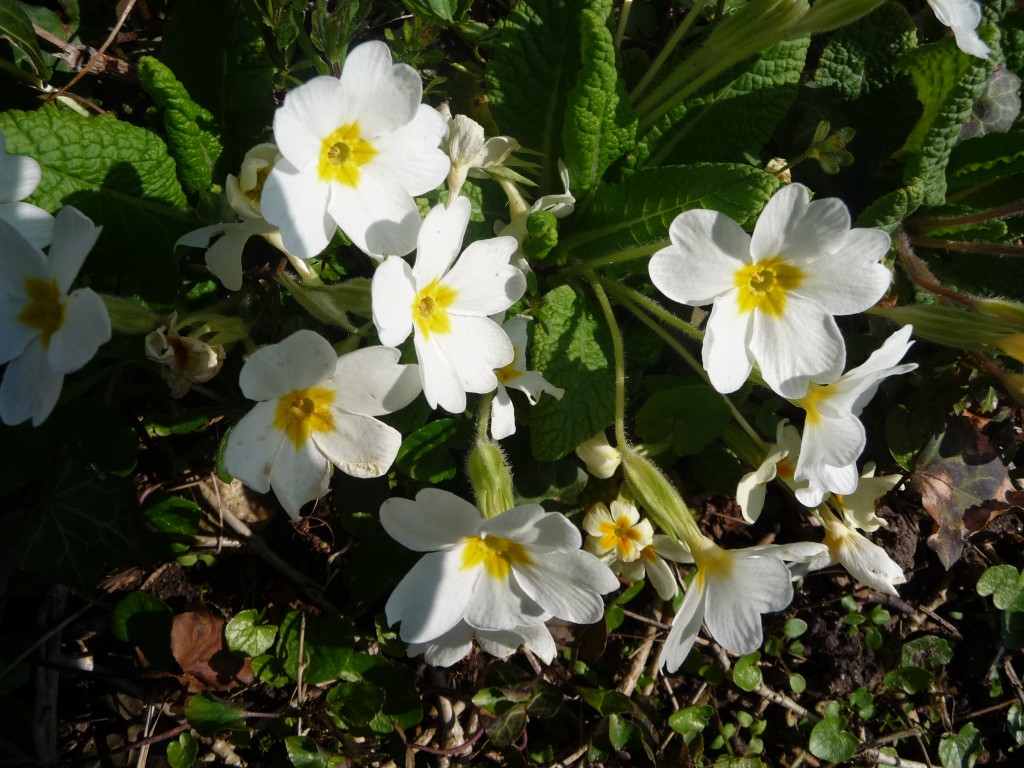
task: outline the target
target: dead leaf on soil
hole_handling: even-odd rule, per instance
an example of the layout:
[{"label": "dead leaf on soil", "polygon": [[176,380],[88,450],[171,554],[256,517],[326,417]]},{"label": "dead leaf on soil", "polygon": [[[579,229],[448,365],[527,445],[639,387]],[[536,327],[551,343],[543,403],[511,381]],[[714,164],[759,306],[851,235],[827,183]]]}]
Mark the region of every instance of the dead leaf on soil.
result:
[{"label": "dead leaf on soil", "polygon": [[180,680],[188,685],[189,692],[197,692],[205,690],[229,690],[253,682],[249,659],[243,659],[231,653],[226,646],[224,638],[225,620],[205,609],[197,609],[176,615],[173,620],[170,639],[172,654],[184,672]]},{"label": "dead leaf on soil", "polygon": [[994,518],[1021,504],[1024,496],[1014,488],[1006,468],[986,436],[975,428],[968,419],[960,417],[949,423],[945,432],[931,440],[918,455],[915,470],[910,479],[911,484],[920,493],[923,507],[932,518],[935,526],[927,541],[947,569],[959,560],[968,537],[987,526]]}]

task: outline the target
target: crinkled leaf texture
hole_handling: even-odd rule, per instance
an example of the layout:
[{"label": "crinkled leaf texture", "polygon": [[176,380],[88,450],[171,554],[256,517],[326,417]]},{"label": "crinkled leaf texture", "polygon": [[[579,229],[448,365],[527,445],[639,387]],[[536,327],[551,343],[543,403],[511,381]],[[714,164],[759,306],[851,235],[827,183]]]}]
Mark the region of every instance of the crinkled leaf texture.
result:
[{"label": "crinkled leaf texture", "polygon": [[614,414],[614,380],[610,335],[599,309],[593,306],[571,286],[565,285],[552,290],[543,297],[534,328],[531,369],[539,371],[547,381],[564,389],[566,393],[561,400],[550,397],[541,398],[529,413],[533,453],[537,459],[545,461],[557,460],[572,451],[581,443],[612,423]]},{"label": "crinkled leaf texture", "polygon": [[[748,165],[702,163],[686,166],[676,166],[642,170],[619,185],[602,185],[597,188],[591,205],[582,214],[566,219],[559,248],[568,248],[571,255],[587,259],[620,253],[641,245],[668,244],[668,228],[678,213],[695,208],[704,208],[720,211],[744,226],[751,224],[780,184],[775,177]],[[646,274],[646,261],[640,267]]]},{"label": "crinkled leaf texture", "polygon": [[213,183],[213,168],[221,152],[221,147],[213,116],[209,111],[192,101],[187,91],[171,70],[154,57],[140,57],[138,64],[138,74],[143,88],[163,111],[162,117],[170,152],[177,163],[179,179],[187,192],[207,191]]},{"label": "crinkled leaf texture", "polygon": [[53,213],[63,205],[74,205],[104,229],[82,272],[91,276],[91,286],[100,291],[136,295],[158,302],[174,300],[180,280],[173,246],[178,237],[196,226],[194,217],[183,209],[186,201],[176,175],[176,168],[162,140],[151,132],[106,116],[86,118],[74,113],[43,109],[32,112],[8,111],[0,115],[0,127],[5,133],[9,153],[30,155],[42,166],[42,180],[28,201]]}]

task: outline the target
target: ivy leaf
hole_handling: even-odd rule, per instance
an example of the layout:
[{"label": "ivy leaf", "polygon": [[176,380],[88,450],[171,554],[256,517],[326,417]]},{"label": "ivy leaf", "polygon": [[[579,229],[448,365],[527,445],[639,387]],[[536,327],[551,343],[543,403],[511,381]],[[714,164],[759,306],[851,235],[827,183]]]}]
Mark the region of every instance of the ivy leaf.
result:
[{"label": "ivy leaf", "polygon": [[561,144],[567,93],[577,80],[579,43],[577,20],[580,15],[579,0],[521,0],[507,17],[493,28],[494,55],[485,73],[491,112],[502,133],[513,136],[524,146],[539,153],[538,160],[541,164],[540,185],[542,189],[561,189],[557,176],[556,160],[563,155]]},{"label": "ivy leaf", "polygon": [[266,47],[258,4],[247,0],[178,0],[164,30],[160,58],[174,73],[194,100],[210,112],[221,128],[224,150],[218,165],[218,176],[237,172],[246,151],[256,144],[267,139],[274,111],[274,87],[275,67]]},{"label": "ivy leaf", "polygon": [[639,255],[652,253],[655,243],[668,244],[668,229],[673,219],[681,212],[696,208],[717,210],[731,217],[742,226],[751,224],[779,185],[779,181],[772,175],[746,165],[701,163],[693,165],[648,169],[638,172],[620,185],[599,185],[589,207],[582,214],[568,218],[558,248],[589,259],[637,250]]},{"label": "ivy leaf", "polygon": [[945,432],[929,442],[917,457],[916,470],[909,480],[921,496],[924,509],[934,520],[935,528],[927,543],[937,554],[947,569],[958,561],[968,537],[985,526],[992,515],[991,502],[1005,502],[1008,494],[1014,491],[1006,468],[985,436],[973,427],[967,419],[960,417],[950,422]]},{"label": "ivy leaf", "polygon": [[176,168],[162,140],[151,132],[106,116],[86,118],[74,113],[47,109],[28,113],[13,110],[0,114],[0,127],[6,135],[8,153],[33,156],[42,166],[42,181],[28,201],[52,212],[64,205],[75,206],[104,228],[99,240],[85,264],[82,276],[89,275],[93,289],[111,293],[134,294],[152,302],[173,302],[180,280],[173,246],[178,237],[194,225],[193,215],[182,209],[187,203],[176,176]]},{"label": "ivy leaf", "polygon": [[633,711],[633,706],[628,696],[621,692],[613,689],[609,690],[579,686],[578,690],[583,700],[597,711],[601,715],[610,715]]},{"label": "ivy leaf", "polygon": [[154,57],[145,56],[140,58],[137,66],[141,85],[162,111],[162,118],[170,151],[177,163],[178,176],[185,190],[192,193],[208,190],[213,182],[213,167],[222,151],[212,113],[192,101],[184,87],[171,70]]},{"label": "ivy leaf", "polygon": [[6,39],[14,47],[27,57],[36,75],[41,79],[48,79],[48,73],[30,20],[22,6],[15,0],[0,0],[0,38]]},{"label": "ivy leaf", "polygon": [[565,389],[565,394],[561,400],[550,397],[541,398],[531,411],[530,418],[532,447],[535,458],[544,461],[554,461],[566,455],[581,443],[612,423],[614,416],[614,375],[611,363],[611,337],[599,309],[593,308],[575,288],[565,285],[554,289],[543,297],[535,325],[532,352],[532,369],[539,371],[546,380]]},{"label": "ivy leaf", "polygon": [[982,94],[993,63],[963,54],[957,47],[953,38],[947,37],[937,42],[912,51],[905,57],[904,62],[916,85],[918,97],[924,108],[921,118],[896,156],[907,160],[903,179],[921,178],[924,184],[924,203],[937,206],[944,202],[947,189],[945,172],[950,154],[959,136],[961,127],[970,115],[973,104]]},{"label": "ivy leaf", "polygon": [[826,718],[818,722],[811,731],[809,746],[810,751],[815,757],[832,762],[840,762],[848,759],[854,755],[859,745],[859,740],[852,734],[846,730],[847,720],[841,716],[835,715]]},{"label": "ivy leaf", "polygon": [[630,106],[628,97],[615,65],[616,50],[607,23],[612,4],[609,0],[595,0],[592,8],[583,9],[580,19],[580,46],[581,68],[575,84],[568,94],[562,138],[570,180],[577,197],[581,197],[599,181],[607,168],[632,147],[635,140],[636,118]]},{"label": "ivy leaf", "polygon": [[983,747],[979,730],[969,721],[960,730],[957,734],[948,733],[943,735],[938,747],[939,755],[943,768],[972,768],[983,751]]}]

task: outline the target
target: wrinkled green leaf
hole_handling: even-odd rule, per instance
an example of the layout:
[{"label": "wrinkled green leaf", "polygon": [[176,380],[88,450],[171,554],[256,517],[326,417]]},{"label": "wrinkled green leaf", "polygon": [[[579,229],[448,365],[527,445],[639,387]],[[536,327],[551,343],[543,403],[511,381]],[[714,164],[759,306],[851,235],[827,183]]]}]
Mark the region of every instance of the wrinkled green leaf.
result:
[{"label": "wrinkled green leaf", "polygon": [[284,739],[285,747],[290,761],[295,768],[327,768],[329,764],[327,758],[321,754],[320,749],[314,740],[306,736],[289,736]]},{"label": "wrinkled green leaf", "polygon": [[997,608],[1004,611],[1013,608],[1018,605],[1024,592],[1024,575],[1011,565],[1004,564],[988,568],[977,581],[976,589],[979,595],[984,596],[992,595],[994,604]]},{"label": "wrinkled green leaf", "polygon": [[1014,175],[1024,173],[1024,131],[1020,130],[1007,133],[993,133],[958,144],[951,154],[948,172],[950,190],[955,191],[979,184],[985,184]]},{"label": "wrinkled green leaf", "polygon": [[225,639],[229,650],[249,656],[254,657],[264,654],[273,646],[277,633],[277,626],[259,623],[259,612],[253,608],[238,613],[229,620],[225,627]]},{"label": "wrinkled green leaf", "polygon": [[692,385],[660,391],[649,398],[636,414],[636,430],[645,443],[657,444],[670,439],[674,453],[680,456],[695,455],[714,442],[721,436],[723,430],[732,420],[732,414],[722,395],[703,385]]},{"label": "wrinkled green leaf", "polygon": [[169,641],[173,613],[168,605],[161,600],[145,592],[136,591],[129,594],[119,601],[111,615],[111,632],[116,639],[126,642],[136,642],[147,636],[162,636],[165,641]]}]

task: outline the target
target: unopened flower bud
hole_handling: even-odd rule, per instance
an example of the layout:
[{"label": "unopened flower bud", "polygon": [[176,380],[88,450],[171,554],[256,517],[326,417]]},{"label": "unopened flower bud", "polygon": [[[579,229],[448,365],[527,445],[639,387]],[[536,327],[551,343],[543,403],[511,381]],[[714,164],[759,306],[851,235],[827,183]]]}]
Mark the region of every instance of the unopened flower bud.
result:
[{"label": "unopened flower bud", "polygon": [[206,383],[219,372],[226,354],[222,345],[211,345],[198,338],[176,334],[171,324],[169,331],[167,326],[162,326],[146,335],[145,344],[147,357],[162,365],[161,374],[170,387],[172,397],[180,398],[186,395],[193,383]]},{"label": "unopened flower bud", "polygon": [[511,474],[502,451],[498,445],[489,439],[480,438],[470,453],[467,464],[468,475],[476,496],[477,506],[485,518],[492,518],[515,506],[512,485]]}]

